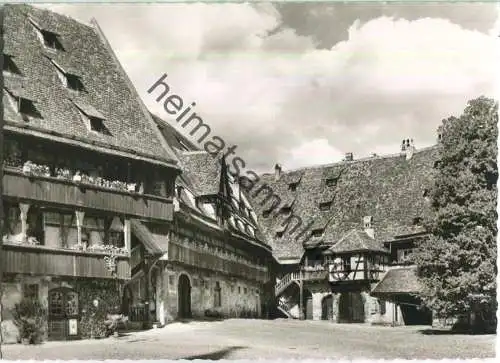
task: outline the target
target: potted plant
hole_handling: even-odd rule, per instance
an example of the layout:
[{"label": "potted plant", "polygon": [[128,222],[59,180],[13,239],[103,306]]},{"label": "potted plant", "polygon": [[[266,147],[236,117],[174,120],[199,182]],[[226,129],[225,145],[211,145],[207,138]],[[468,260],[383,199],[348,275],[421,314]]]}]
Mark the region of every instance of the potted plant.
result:
[{"label": "potted plant", "polygon": [[43,335],[43,328],[46,318],[46,310],[37,300],[31,299],[24,299],[14,306],[14,323],[19,329],[21,341],[24,344],[36,344],[42,341]]}]

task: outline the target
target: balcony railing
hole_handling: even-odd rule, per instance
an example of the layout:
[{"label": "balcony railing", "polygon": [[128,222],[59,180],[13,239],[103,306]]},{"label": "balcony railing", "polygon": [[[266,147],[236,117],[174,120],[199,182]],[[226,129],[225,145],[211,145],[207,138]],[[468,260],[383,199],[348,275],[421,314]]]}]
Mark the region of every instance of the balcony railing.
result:
[{"label": "balcony railing", "polygon": [[234,261],[215,255],[190,248],[171,242],[169,246],[169,260],[183,263],[201,268],[214,270],[231,275],[243,277],[256,281],[267,282],[271,278],[267,267],[254,265],[245,264],[244,262]]},{"label": "balcony railing", "polygon": [[105,257],[109,257],[109,254],[100,252],[92,252],[50,248],[49,247],[24,244],[18,244],[4,243],[3,248],[3,270],[7,273],[31,274],[53,276],[61,276],[130,279],[130,268],[129,257],[124,255],[117,255],[115,262],[116,266],[114,272],[108,270]]},{"label": "balcony railing", "polygon": [[3,191],[4,196],[55,204],[56,205],[75,206],[112,212],[137,217],[171,221],[173,217],[173,207],[171,199],[150,195],[146,195],[114,189],[100,187],[95,185],[76,183],[72,181],[53,177],[26,175],[16,169],[4,168]]},{"label": "balcony railing", "polygon": [[310,271],[306,270],[302,271],[302,279],[305,281],[324,280],[326,280],[328,276],[328,272],[326,269],[318,270],[320,269],[316,270],[312,270]]}]

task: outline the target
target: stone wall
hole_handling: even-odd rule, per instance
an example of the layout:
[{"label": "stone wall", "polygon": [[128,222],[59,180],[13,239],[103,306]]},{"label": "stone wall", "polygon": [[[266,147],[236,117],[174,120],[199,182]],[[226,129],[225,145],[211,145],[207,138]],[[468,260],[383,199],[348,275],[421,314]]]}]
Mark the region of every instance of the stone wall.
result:
[{"label": "stone wall", "polygon": [[[193,267],[185,267],[178,264],[169,264],[168,268],[163,266],[159,275],[156,288],[157,294],[156,308],[158,321],[163,324],[178,318],[178,287],[179,279],[183,274],[188,277],[191,287],[191,310],[193,319],[205,317],[206,310],[215,311],[225,317],[260,317],[263,288],[263,285],[256,282],[232,277],[211,271],[201,271]],[[221,307],[215,307],[216,281],[220,285]]]},{"label": "stone wall", "polygon": [[[79,296],[79,308],[80,316],[78,324],[78,336],[85,338],[90,337],[90,330],[96,336],[102,336],[104,333],[104,319],[107,313],[115,311],[120,305],[120,289],[121,283],[115,280],[99,279],[67,279],[38,276],[29,276],[17,275],[15,276],[7,276],[6,281],[2,285],[3,289],[2,300],[3,311],[1,324],[3,343],[15,343],[19,342],[19,331],[13,321],[13,311],[16,304],[20,302],[24,295],[23,286],[32,284],[38,286],[38,299],[47,310],[48,304],[49,291],[56,288],[66,287],[75,290]],[[98,311],[93,311],[92,303],[94,299],[99,300],[99,306]],[[48,340],[48,327],[45,323],[44,330],[44,340]],[[89,318],[92,313],[97,313],[94,319]]]}]

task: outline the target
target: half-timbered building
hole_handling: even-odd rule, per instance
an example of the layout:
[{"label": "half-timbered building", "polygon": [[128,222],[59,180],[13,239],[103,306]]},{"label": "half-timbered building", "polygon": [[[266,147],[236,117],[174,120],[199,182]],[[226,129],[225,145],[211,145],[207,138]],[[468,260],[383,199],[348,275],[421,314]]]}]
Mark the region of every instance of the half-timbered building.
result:
[{"label": "half-timbered building", "polygon": [[[284,171],[280,165],[276,165],[274,174],[262,174],[260,183],[252,188],[253,202],[265,235],[273,249],[273,253],[280,264],[280,270],[275,290],[278,309],[277,314],[294,318],[325,319],[340,322],[403,323],[401,307],[417,306],[416,299],[408,297],[414,295],[414,280],[400,282],[401,291],[388,294],[389,286],[384,281],[370,294],[380,280],[405,279],[409,273],[389,270],[397,265],[396,257],[406,256],[412,246],[409,242],[426,235],[420,223],[428,211],[427,190],[431,182],[433,165],[437,155],[437,146],[417,150],[411,140],[404,140],[398,154],[383,156],[373,155],[367,158],[355,160],[350,152],[343,161],[334,164]],[[261,191],[273,190],[274,197]],[[422,318],[407,319],[406,324]],[[427,321],[424,313],[419,316]],[[398,312],[400,319],[394,319]]]},{"label": "half-timbered building", "polygon": [[86,25],[59,14],[25,5],[6,5],[1,8],[3,71],[3,142],[2,215],[4,226],[2,238],[3,306],[1,327],[3,342],[14,342],[20,338],[12,316],[15,306],[22,298],[37,299],[47,308],[46,334],[49,339],[71,339],[103,334],[105,313],[123,312],[123,291],[131,276],[131,268],[138,264],[131,252],[145,223],[154,224],[161,235],[173,219],[174,180],[180,172],[177,157],[165,141],[113,53],[96,22]]}]

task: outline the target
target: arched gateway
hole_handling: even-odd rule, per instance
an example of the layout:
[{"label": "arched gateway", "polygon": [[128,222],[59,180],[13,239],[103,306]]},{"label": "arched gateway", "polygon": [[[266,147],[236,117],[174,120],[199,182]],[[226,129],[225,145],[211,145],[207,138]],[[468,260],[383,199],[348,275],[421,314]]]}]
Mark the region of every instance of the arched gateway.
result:
[{"label": "arched gateway", "polygon": [[178,281],[178,318],[183,319],[187,318],[191,318],[192,315],[191,310],[191,286],[189,278],[186,274],[181,274]]}]

